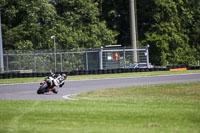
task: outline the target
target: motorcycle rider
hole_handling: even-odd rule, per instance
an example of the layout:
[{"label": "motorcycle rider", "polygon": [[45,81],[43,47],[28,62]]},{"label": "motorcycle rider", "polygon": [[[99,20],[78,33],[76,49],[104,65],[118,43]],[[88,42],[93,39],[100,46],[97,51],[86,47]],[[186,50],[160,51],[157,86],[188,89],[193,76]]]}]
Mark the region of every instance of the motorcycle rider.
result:
[{"label": "motorcycle rider", "polygon": [[53,93],[56,93],[57,95],[58,91],[58,86],[60,88],[64,85],[66,78],[67,80],[67,75],[65,74],[59,75],[61,74],[55,74],[51,72],[51,77],[47,77],[48,80],[49,78],[50,86],[52,89]]}]

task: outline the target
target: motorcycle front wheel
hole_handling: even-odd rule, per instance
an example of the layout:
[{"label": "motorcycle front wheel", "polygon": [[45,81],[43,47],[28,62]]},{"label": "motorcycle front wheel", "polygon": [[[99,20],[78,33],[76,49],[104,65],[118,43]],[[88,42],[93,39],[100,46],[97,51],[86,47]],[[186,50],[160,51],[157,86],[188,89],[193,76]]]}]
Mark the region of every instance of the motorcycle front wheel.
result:
[{"label": "motorcycle front wheel", "polygon": [[37,90],[37,94],[44,94],[46,91],[48,87],[48,84],[46,82],[42,85],[41,85],[39,89]]}]

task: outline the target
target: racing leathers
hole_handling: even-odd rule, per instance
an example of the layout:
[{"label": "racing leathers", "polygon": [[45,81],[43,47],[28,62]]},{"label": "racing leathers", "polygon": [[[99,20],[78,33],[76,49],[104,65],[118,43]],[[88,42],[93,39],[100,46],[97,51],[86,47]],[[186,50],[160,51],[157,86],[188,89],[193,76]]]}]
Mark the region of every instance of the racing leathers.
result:
[{"label": "racing leathers", "polygon": [[58,74],[55,74],[51,73],[51,77],[48,77],[48,78],[50,82],[50,86],[52,89],[53,93],[58,93],[58,87],[60,87],[60,88],[64,85],[66,77],[62,75]]}]

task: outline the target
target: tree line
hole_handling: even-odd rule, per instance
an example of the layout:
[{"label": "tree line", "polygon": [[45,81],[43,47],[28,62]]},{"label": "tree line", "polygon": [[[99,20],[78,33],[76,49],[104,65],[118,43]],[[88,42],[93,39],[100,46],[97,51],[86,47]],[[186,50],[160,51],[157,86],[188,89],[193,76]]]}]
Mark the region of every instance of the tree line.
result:
[{"label": "tree line", "polygon": [[[14,50],[26,50],[49,49],[53,49],[53,44],[50,36],[55,35],[56,37],[56,44],[58,49],[89,48],[96,48],[107,45],[116,44],[121,44],[122,46],[131,47],[130,40],[130,27],[129,0],[49,0],[0,0],[0,10],[2,18],[2,24],[3,46],[5,50],[13,49]],[[198,60],[200,60],[200,0],[136,0],[137,10],[137,46],[143,46],[150,45],[150,62],[155,65],[182,64],[196,65]]]}]

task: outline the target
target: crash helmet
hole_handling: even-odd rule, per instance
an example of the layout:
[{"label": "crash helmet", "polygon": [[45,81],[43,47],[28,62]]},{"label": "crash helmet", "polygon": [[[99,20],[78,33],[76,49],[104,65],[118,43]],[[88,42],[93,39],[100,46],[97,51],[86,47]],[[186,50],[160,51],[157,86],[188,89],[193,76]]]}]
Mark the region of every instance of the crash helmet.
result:
[{"label": "crash helmet", "polygon": [[62,74],[62,76],[65,80],[67,77],[67,75],[66,74]]}]

